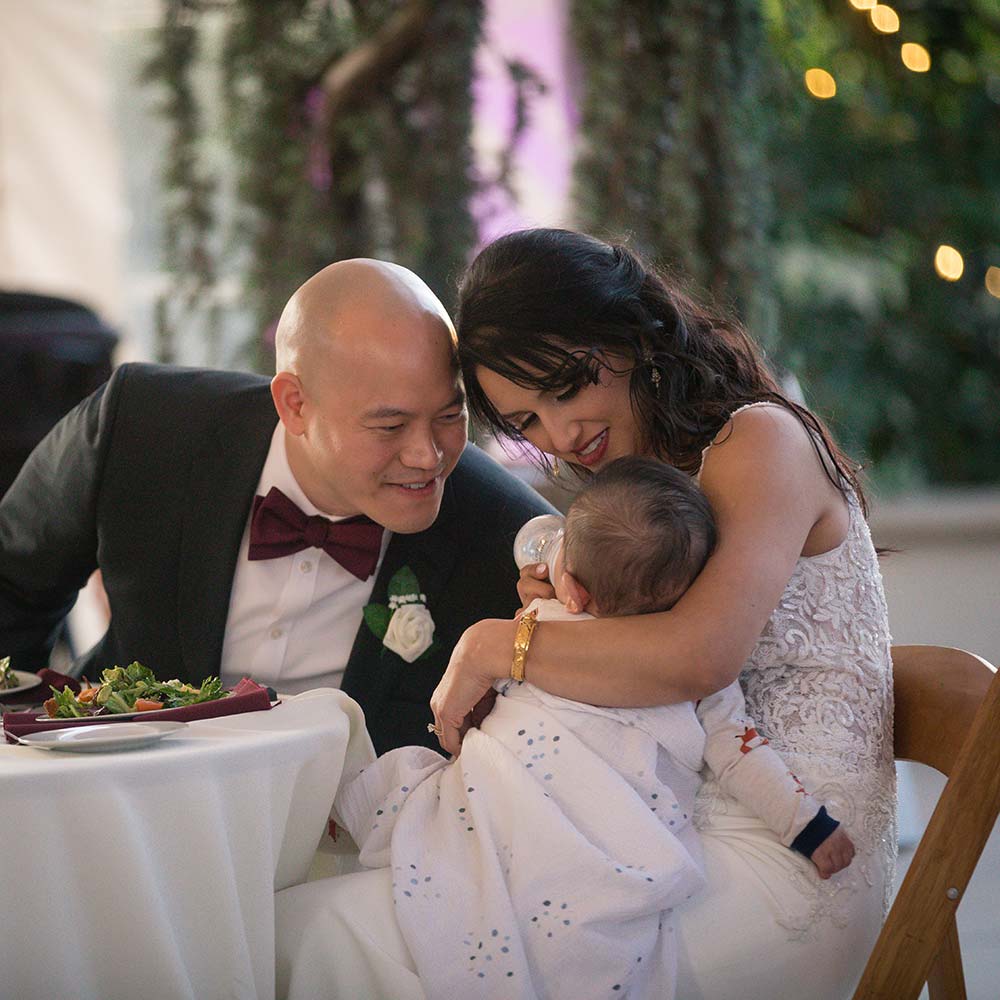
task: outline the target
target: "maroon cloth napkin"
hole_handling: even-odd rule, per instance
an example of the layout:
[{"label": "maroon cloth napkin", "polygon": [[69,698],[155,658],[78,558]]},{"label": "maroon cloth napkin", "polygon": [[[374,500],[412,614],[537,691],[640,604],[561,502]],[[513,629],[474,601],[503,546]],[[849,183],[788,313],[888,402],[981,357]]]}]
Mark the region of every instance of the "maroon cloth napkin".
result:
[{"label": "maroon cloth napkin", "polygon": [[[144,712],[139,716],[124,718],[119,715],[103,715],[92,719],[92,724],[99,724],[129,721],[157,721],[164,720],[185,722],[269,709],[271,705],[267,689],[244,677],[225,698],[174,709]],[[8,742],[16,742],[12,737],[64,728],[85,725],[80,721],[57,719],[38,721],[39,712],[35,711],[3,713],[3,729]]]}]

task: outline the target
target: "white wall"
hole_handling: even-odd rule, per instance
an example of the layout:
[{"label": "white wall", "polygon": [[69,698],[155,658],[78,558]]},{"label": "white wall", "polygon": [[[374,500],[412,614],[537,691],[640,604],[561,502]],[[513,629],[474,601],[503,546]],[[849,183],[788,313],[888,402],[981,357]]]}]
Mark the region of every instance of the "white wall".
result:
[{"label": "white wall", "polygon": [[111,119],[111,94],[101,30],[102,0],[0,0],[0,287],[72,297],[96,310],[108,321],[117,322],[122,312],[121,238],[125,221],[117,142]]},{"label": "white wall", "polygon": [[889,502],[872,502],[871,528],[877,544],[901,550],[882,558],[881,565],[886,591],[894,643],[925,643],[957,646],[982,655],[996,665],[1000,663],[1000,491],[963,491],[951,490]]}]

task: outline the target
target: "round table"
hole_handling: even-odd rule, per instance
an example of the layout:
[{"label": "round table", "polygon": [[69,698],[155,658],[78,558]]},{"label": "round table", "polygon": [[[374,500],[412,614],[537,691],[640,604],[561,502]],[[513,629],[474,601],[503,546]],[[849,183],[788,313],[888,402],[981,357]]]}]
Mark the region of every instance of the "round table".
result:
[{"label": "round table", "polygon": [[115,753],[79,754],[0,744],[0,891],[5,919],[0,931],[0,1000],[30,1000],[57,997],[103,1000],[200,1000],[274,997],[274,891],[305,881],[342,775],[355,773],[374,757],[359,706],[340,691],[320,688],[288,699],[269,710],[189,723],[184,730],[146,749]]}]

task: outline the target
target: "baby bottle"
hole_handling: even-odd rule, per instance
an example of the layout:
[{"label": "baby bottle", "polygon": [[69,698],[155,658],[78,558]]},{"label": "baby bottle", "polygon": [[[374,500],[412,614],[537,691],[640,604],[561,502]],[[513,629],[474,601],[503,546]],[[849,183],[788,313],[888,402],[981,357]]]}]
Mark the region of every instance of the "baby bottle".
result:
[{"label": "baby bottle", "polygon": [[531,564],[544,563],[548,565],[550,580],[554,579],[555,562],[563,540],[565,518],[560,515],[547,514],[534,517],[525,523],[516,534],[513,548],[514,560],[519,569]]}]

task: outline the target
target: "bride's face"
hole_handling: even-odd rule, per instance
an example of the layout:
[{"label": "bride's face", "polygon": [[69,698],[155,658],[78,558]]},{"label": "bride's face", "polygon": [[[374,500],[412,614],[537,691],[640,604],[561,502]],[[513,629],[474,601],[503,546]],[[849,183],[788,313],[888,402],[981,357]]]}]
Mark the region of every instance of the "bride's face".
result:
[{"label": "bride's face", "polygon": [[476,371],[477,380],[499,414],[533,446],[552,456],[596,470],[618,458],[639,453],[640,438],[631,405],[628,373],[618,375],[602,366],[598,383],[552,392],[520,386],[495,372],[481,366]]}]

